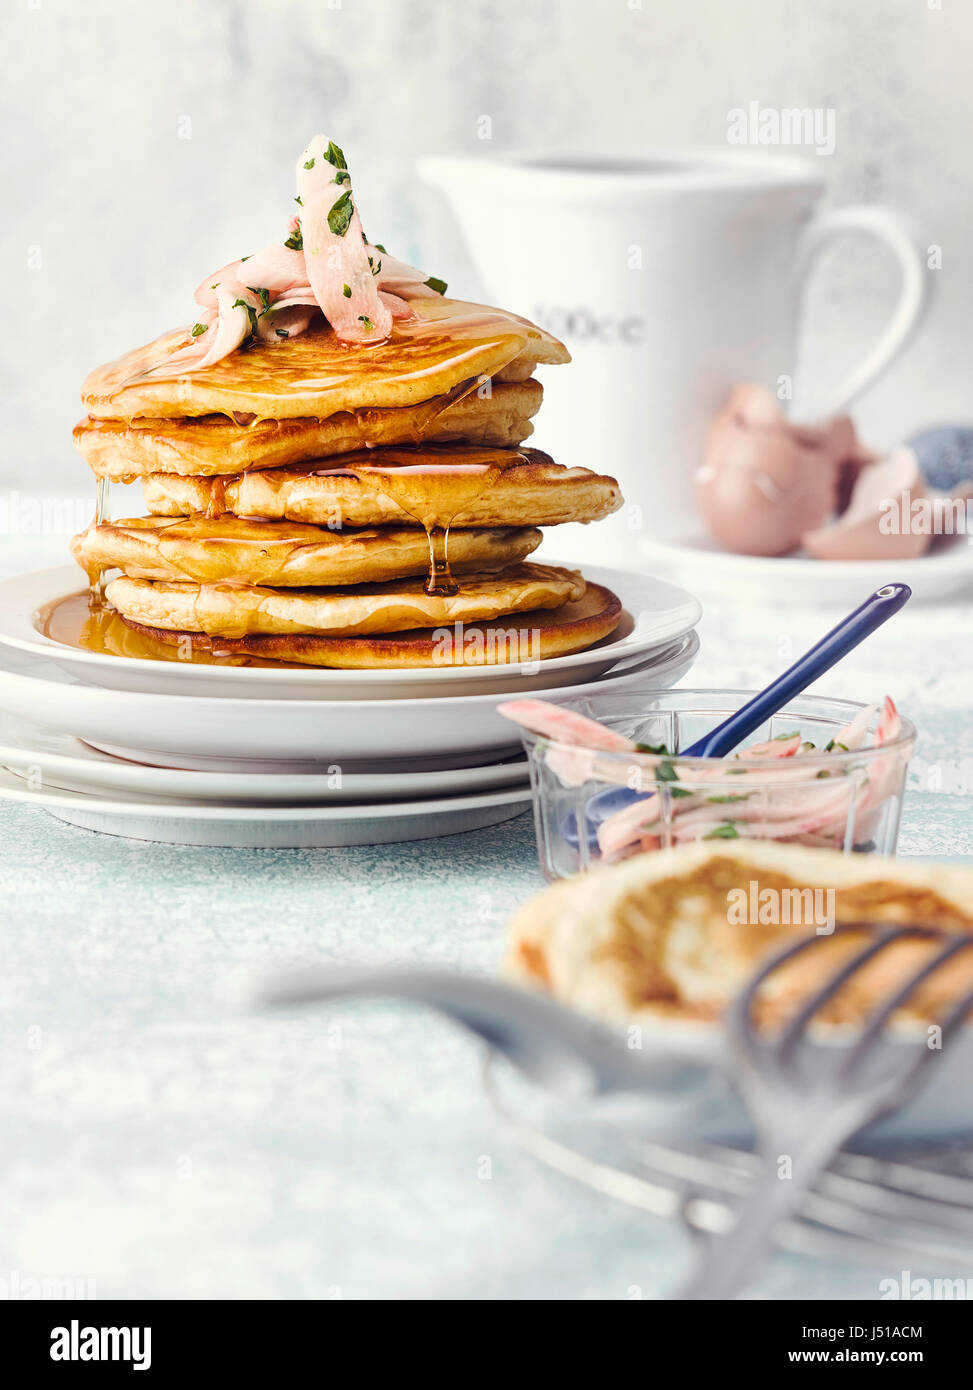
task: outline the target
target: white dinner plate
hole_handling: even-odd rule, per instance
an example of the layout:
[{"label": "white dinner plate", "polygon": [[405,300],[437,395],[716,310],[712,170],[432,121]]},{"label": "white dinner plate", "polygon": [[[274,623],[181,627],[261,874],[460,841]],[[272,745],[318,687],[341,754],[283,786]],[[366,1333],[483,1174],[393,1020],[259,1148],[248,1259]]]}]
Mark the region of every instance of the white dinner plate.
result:
[{"label": "white dinner plate", "polygon": [[431,838],[481,829],[513,818],[528,809],[532,793],[524,786],[428,800],[330,806],[286,805],[215,805],[211,803],[131,797],[28,788],[22,779],[0,769],[0,798],[39,806],[57,818],[82,829],[139,840],[199,846],[245,848],[315,848],[392,843]]},{"label": "white dinner plate", "polygon": [[22,575],[0,582],[0,644],[55,660],[61,667],[105,688],[218,697],[361,699],[423,698],[436,694],[486,694],[516,687],[519,691],[547,689],[597,677],[617,665],[660,650],[695,627],[703,609],[688,591],[653,577],[624,570],[585,568],[585,577],[618,593],[625,611],[618,632],[585,651],[538,662],[509,663],[502,666],[358,670],[239,667],[121,657],[94,652],[57,642],[41,633],[34,624],[37,611],[60,598],[84,590],[77,566],[67,565]]},{"label": "white dinner plate", "polygon": [[[497,705],[517,692],[515,687],[500,693],[409,700],[241,699],[110,690],[64,671],[47,658],[9,648],[0,653],[0,708],[47,728],[73,735],[112,754],[160,766],[230,770],[226,760],[242,761],[253,769],[304,771],[311,764],[347,766],[355,763],[412,765],[418,760],[437,759],[472,766],[521,751],[517,727],[497,713]],[[666,688],[682,678],[692,666],[700,643],[693,631],[650,658],[589,684],[600,692],[616,691],[635,683]],[[577,683],[550,690],[550,698],[577,695]]]},{"label": "white dinner plate", "polygon": [[739,600],[753,599],[767,603],[855,605],[876,589],[891,581],[908,583],[917,602],[936,602],[964,591],[973,594],[973,546],[960,536],[918,559],[881,561],[821,561],[805,555],[770,557],[738,555],[723,550],[702,532],[664,541],[646,538],[639,543],[647,564],[673,578],[689,578],[702,594],[716,593]]},{"label": "white dinner plate", "polygon": [[413,770],[362,772],[322,768],[306,773],[262,771],[195,771],[151,766],[106,754],[76,739],[0,712],[0,764],[38,789],[105,792],[230,803],[328,804],[414,800],[435,796],[458,795],[528,784],[528,764],[523,754],[482,766],[439,769],[420,767]]}]

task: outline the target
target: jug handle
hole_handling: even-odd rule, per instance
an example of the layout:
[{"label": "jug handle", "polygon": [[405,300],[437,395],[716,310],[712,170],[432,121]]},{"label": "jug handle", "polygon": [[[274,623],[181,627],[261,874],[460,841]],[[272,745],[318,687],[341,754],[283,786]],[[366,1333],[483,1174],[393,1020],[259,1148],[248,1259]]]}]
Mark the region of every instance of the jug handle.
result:
[{"label": "jug handle", "polygon": [[818,253],[835,237],[848,233],[863,233],[880,241],[892,251],[898,262],[901,274],[901,285],[897,303],[879,338],[856,365],[844,375],[825,415],[830,416],[842,413],[884,374],[915,333],[932,295],[926,260],[927,252],[912,221],[900,213],[882,206],[855,205],[825,212],[813,218],[804,230],[798,247],[797,264],[798,285],[802,287]]}]

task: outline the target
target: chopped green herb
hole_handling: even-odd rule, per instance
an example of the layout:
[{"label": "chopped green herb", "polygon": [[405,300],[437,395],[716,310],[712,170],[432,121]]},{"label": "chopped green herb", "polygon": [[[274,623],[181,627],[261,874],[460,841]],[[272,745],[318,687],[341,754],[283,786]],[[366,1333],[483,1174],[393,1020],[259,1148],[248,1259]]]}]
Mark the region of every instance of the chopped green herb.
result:
[{"label": "chopped green herb", "polygon": [[740,837],[735,825],[730,821],[715,828],[700,838],[704,840],[723,839],[735,839]]},{"label": "chopped green herb", "polygon": [[431,276],[423,283],[427,286],[432,289],[437,293],[441,295],[445,294],[448,283],[437,277]]},{"label": "chopped green herb", "polygon": [[326,160],[339,170],[347,170],[347,165],[345,157],[342,150],[333,141],[329,141],[328,147],[324,156]]},{"label": "chopped green herb", "polygon": [[786,732],[776,735],[772,741],[786,741],[798,736],[799,731],[795,730],[795,731]]},{"label": "chopped green herb", "polygon": [[331,231],[336,235],[343,237],[347,232],[354,210],[350,189],[336,200],[328,214],[328,224]]},{"label": "chopped green herb", "polygon": [[352,296],[352,292],[351,287],[347,284],[343,284],[343,293],[344,297],[349,298]]},{"label": "chopped green herb", "polygon": [[824,779],[832,777],[832,772],[828,769],[822,769],[817,772],[816,777],[818,779]]},{"label": "chopped green herb", "polygon": [[378,243],[374,243],[375,249],[376,249],[384,254],[389,254],[386,249],[382,244]]},{"label": "chopped green herb", "polygon": [[303,206],[302,198],[297,194],[294,199],[294,200],[298,205]]},{"label": "chopped green herb", "polygon": [[339,170],[335,175],[333,181],[336,185],[340,186],[345,184],[350,185],[350,175],[347,170]]},{"label": "chopped green herb", "polygon": [[252,341],[257,332],[257,313],[254,307],[245,300],[239,298],[234,301],[233,308],[242,307],[246,310],[250,324],[250,333],[249,338],[243,345],[247,342]]},{"label": "chopped green herb", "polygon": [[285,338],[289,338],[289,331],[285,329],[281,328],[276,328],[275,332],[278,337]]},{"label": "chopped green herb", "polygon": [[308,160],[304,162],[303,167],[306,170],[314,169],[313,168],[315,164],[315,160],[313,157]]},{"label": "chopped green herb", "polygon": [[848,747],[841,742],[834,739],[831,739],[825,747],[825,751],[830,752],[836,750],[845,751],[849,751]]},{"label": "chopped green herb", "polygon": [[713,804],[724,804],[744,801],[750,798],[752,792],[747,794],[731,794],[710,796],[706,798],[707,802]]},{"label": "chopped green herb", "polygon": [[370,318],[364,315],[358,316],[359,321],[363,323],[366,331],[371,331],[374,326]]},{"label": "chopped green herb", "polygon": [[801,743],[801,751],[816,751],[816,745],[812,741],[806,740]]},{"label": "chopped green herb", "polygon": [[192,326],[191,334],[193,338],[195,338],[206,332],[208,326],[202,323],[197,323]]},{"label": "chopped green herb", "polygon": [[247,286],[248,289],[259,297],[262,307],[262,314],[268,310],[270,302],[270,296],[269,291],[265,288],[253,287]]},{"label": "chopped green herb", "polygon": [[[678,781],[678,772],[672,762],[667,761],[660,764],[656,771],[656,781],[667,784],[671,784]],[[691,792],[679,786],[668,785],[668,789],[674,798],[692,796]]]},{"label": "chopped green herb", "polygon": [[216,282],[209,287],[214,290],[218,287],[221,282]]},{"label": "chopped green herb", "polygon": [[288,249],[303,250],[303,236],[300,224],[296,228],[283,243]]},{"label": "chopped green herb", "polygon": [[636,742],[634,746],[636,751],[646,754],[671,756],[670,751],[666,744],[662,743],[657,745]]},{"label": "chopped green herb", "polygon": [[252,258],[252,253],[247,255],[240,258],[241,264],[247,260]]}]

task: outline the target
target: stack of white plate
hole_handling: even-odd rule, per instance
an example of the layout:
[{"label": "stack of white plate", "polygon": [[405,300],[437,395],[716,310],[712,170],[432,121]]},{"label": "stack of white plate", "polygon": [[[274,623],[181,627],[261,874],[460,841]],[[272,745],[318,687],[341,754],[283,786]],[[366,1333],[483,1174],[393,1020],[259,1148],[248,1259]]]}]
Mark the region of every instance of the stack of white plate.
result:
[{"label": "stack of white plate", "polygon": [[619,593],[626,611],[617,633],[585,652],[538,662],[495,666],[371,671],[238,667],[128,659],[57,643],[37,630],[37,611],[79,588],[77,568],[67,566],[9,579],[0,591],[0,797],[38,804],[60,819],[95,831],[169,843],[246,847],[320,847],[413,840],[490,826],[524,812],[531,798],[516,728],[496,712],[500,702],[533,692],[555,699],[592,684],[604,692],[635,683],[666,689],[688,673],[698,649],[699,602],[683,589],[642,575],[600,568],[586,577]]}]

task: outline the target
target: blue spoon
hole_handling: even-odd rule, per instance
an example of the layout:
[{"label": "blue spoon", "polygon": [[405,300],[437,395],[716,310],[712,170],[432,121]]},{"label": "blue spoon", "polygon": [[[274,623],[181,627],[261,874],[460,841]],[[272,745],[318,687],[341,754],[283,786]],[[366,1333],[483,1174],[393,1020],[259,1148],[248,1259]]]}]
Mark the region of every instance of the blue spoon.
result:
[{"label": "blue spoon", "polygon": [[[784,706],[793,697],[830,669],[901,608],[911,596],[911,588],[903,583],[890,583],[878,589],[770,684],[710,732],[676,755],[681,758],[724,757]],[[597,848],[596,832],[600,823],[610,815],[639,799],[640,794],[627,788],[609,788],[591,798],[586,806],[585,818],[589,849]],[[562,825],[562,835],[575,850],[578,846],[577,819],[573,812]]]}]

